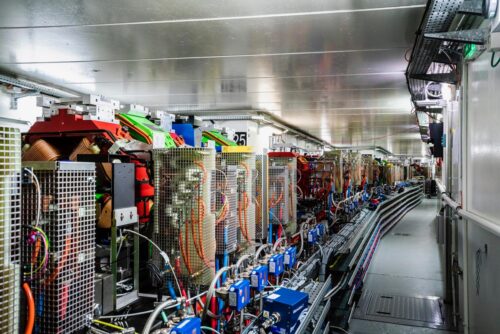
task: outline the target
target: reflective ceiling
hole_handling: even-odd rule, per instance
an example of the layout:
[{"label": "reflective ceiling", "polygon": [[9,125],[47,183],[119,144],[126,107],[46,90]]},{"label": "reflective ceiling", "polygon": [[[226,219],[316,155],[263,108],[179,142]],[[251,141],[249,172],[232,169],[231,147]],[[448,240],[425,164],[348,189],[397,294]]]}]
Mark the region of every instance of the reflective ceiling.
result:
[{"label": "reflective ceiling", "polygon": [[405,81],[404,72],[406,68],[405,53],[412,46],[415,32],[425,9],[426,0],[167,0],[78,0],[14,1],[0,0],[0,69],[86,93],[93,92],[128,102],[171,111],[253,109],[269,111],[315,135],[335,144],[382,146],[397,154],[421,155],[426,152],[421,142]]}]

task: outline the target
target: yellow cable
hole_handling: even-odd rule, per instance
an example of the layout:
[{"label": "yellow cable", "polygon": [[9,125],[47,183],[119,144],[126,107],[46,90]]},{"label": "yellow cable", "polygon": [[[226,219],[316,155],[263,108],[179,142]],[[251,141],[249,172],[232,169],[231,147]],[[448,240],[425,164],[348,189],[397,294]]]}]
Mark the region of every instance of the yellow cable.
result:
[{"label": "yellow cable", "polygon": [[[109,327],[115,329],[120,330],[124,330],[125,328],[119,326],[111,323],[106,322],[96,319],[93,320],[94,323]],[[134,332],[135,334],[139,334],[140,333]]]}]

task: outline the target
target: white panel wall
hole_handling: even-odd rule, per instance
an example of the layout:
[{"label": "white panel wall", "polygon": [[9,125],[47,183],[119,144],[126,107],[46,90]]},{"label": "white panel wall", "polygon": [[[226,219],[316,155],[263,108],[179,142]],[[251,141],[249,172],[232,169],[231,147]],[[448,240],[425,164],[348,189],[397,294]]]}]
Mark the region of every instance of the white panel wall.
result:
[{"label": "white panel wall", "polygon": [[[464,100],[465,112],[463,117],[462,130],[467,132],[463,134],[465,149],[465,155],[462,162],[465,188],[464,208],[500,225],[500,179],[498,172],[500,165],[500,67],[493,69],[490,65],[491,53],[484,53],[479,59],[469,65]],[[468,314],[469,333],[475,334],[492,333],[500,333],[500,322],[498,312],[500,308],[500,237],[489,232],[482,228],[474,222],[464,220],[459,225],[459,240],[464,240],[459,247],[459,257],[460,265],[464,270],[467,293],[463,308]]]},{"label": "white panel wall", "polygon": [[467,140],[468,155],[466,159],[467,174],[467,186],[469,194],[467,201],[467,209],[500,224],[500,204],[499,200],[500,184],[500,178],[498,173],[500,166],[500,67],[492,69],[490,63],[491,53],[484,53],[478,60],[469,65],[469,73],[467,103],[467,120],[468,136]]},{"label": "white panel wall", "polygon": [[36,97],[32,96],[23,98],[18,100],[18,108],[14,110],[10,109],[10,96],[4,93],[0,92],[0,124],[12,126],[20,128],[21,132],[26,132],[32,124],[36,121],[36,117],[42,116],[42,109],[36,106]]}]

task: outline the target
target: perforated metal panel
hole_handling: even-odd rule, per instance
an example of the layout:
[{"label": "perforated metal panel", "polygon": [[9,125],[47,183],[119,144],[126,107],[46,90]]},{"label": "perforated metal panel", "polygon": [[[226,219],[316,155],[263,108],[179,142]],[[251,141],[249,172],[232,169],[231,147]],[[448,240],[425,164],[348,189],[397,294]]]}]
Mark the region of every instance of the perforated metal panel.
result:
[{"label": "perforated metal panel", "polygon": [[[22,166],[32,168],[39,181],[42,201],[39,226],[47,234],[49,241],[49,260],[47,268],[36,273],[36,264],[32,259],[37,252],[35,243],[28,241],[31,229],[23,228],[23,245],[22,260],[25,280],[29,281],[34,295],[37,315],[35,325],[35,333],[60,334],[73,333],[82,329],[89,324],[93,314],[94,298],[95,246],[95,165],[91,163],[59,162],[43,162],[31,163],[27,162]],[[37,208],[37,192],[34,186],[27,185],[22,192],[22,220],[24,224],[33,226],[36,222]]]},{"label": "perforated metal panel", "polygon": [[234,190],[236,194],[237,204],[235,209],[237,225],[237,240],[239,251],[244,252],[251,249],[255,244],[255,213],[254,190],[254,179],[256,164],[255,154],[251,153],[229,152],[224,152],[220,154],[220,166],[229,170],[234,170],[236,177],[236,187]]},{"label": "perforated metal panel", "polygon": [[238,241],[237,237],[238,221],[237,213],[238,207],[237,178],[237,170],[236,166],[227,165],[221,154],[217,154],[216,169],[213,173],[212,185],[212,194],[211,198],[213,210],[216,215],[216,240],[217,242],[216,253],[219,254],[231,253],[237,251]]},{"label": "perforated metal panel", "polygon": [[268,234],[269,215],[268,210],[268,158],[266,154],[256,154],[256,172],[254,186],[254,192],[256,232],[255,236],[257,240],[263,240],[267,238]]},{"label": "perforated metal panel", "polygon": [[21,199],[20,192],[21,146],[20,134],[19,130],[14,128],[0,127],[0,301],[0,333],[18,333],[19,311],[19,298],[20,274],[19,270],[20,252],[19,246],[20,236],[20,204]]},{"label": "perforated metal panel", "polygon": [[330,190],[335,191],[335,170],[336,164],[335,160],[329,159],[321,159],[314,162],[312,170],[308,181],[309,189],[309,194],[315,198],[324,199],[328,194]]},{"label": "perforated metal panel", "polygon": [[[175,148],[154,150],[155,194],[154,233],[153,239],[169,256],[172,262],[176,264],[176,270],[181,274],[179,278],[185,285],[198,284],[209,284],[214,275],[216,246],[215,233],[215,214],[211,211],[212,179],[215,168],[215,150],[208,148]],[[158,253],[154,258],[159,261]]]},{"label": "perforated metal panel", "polygon": [[295,157],[269,157],[269,203],[270,215],[269,219],[272,224],[279,224],[286,225],[286,230],[291,233],[295,232],[297,224],[297,165],[297,161]]}]

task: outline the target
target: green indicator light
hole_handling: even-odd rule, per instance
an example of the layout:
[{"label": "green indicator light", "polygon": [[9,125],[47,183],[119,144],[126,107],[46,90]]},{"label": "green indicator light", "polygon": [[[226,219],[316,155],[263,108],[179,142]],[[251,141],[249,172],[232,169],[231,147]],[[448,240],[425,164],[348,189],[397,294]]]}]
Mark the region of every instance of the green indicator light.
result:
[{"label": "green indicator light", "polygon": [[464,48],[464,55],[465,59],[471,59],[473,58],[477,51],[477,46],[474,44],[466,44]]}]

